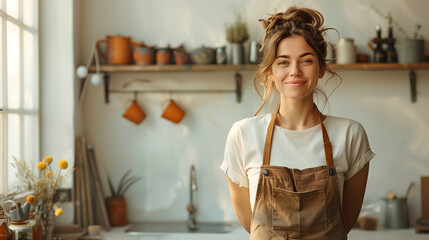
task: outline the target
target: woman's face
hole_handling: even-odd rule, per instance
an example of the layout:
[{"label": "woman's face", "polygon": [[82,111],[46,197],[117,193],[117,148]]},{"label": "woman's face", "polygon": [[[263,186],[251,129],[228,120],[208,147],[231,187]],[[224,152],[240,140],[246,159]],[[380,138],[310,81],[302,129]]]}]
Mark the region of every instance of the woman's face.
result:
[{"label": "woman's face", "polygon": [[272,78],[278,91],[280,92],[283,98],[298,100],[302,100],[311,98],[313,102],[313,96],[312,94],[318,82],[318,79],[323,77],[324,73],[324,69],[320,69],[317,56],[314,50],[310,47],[302,36],[297,35],[293,35],[280,41],[277,49],[276,58],[272,66]]}]

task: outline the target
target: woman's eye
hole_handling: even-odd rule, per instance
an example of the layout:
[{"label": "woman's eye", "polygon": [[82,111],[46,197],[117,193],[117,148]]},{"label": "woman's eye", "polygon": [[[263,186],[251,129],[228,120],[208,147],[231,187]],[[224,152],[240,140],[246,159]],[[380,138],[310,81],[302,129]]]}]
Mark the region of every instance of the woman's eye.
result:
[{"label": "woman's eye", "polygon": [[307,64],[313,63],[313,61],[309,59],[306,59],[302,61],[302,63]]},{"label": "woman's eye", "polygon": [[286,65],[289,64],[285,61],[280,61],[279,60],[278,65]]}]

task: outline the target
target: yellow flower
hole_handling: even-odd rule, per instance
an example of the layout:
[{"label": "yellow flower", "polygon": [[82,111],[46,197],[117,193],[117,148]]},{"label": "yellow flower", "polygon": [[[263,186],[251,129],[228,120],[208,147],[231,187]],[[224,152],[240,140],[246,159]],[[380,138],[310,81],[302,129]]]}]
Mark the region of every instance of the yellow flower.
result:
[{"label": "yellow flower", "polygon": [[51,171],[47,172],[45,174],[46,177],[52,177],[53,176],[53,172]]},{"label": "yellow flower", "polygon": [[52,164],[51,163],[53,160],[54,159],[50,156],[48,156],[44,158],[43,160],[46,164],[50,165],[48,164]]},{"label": "yellow flower", "polygon": [[59,216],[63,213],[63,209],[61,208],[57,208],[55,211],[55,216]]},{"label": "yellow flower", "polygon": [[61,169],[67,169],[68,165],[68,162],[65,160],[60,160],[58,164]]},{"label": "yellow flower", "polygon": [[37,164],[37,168],[40,170],[44,170],[46,167],[46,163],[42,161],[41,161]]},{"label": "yellow flower", "polygon": [[27,202],[32,205],[33,203],[34,205],[35,200],[35,196],[33,195],[28,195],[26,199]]}]

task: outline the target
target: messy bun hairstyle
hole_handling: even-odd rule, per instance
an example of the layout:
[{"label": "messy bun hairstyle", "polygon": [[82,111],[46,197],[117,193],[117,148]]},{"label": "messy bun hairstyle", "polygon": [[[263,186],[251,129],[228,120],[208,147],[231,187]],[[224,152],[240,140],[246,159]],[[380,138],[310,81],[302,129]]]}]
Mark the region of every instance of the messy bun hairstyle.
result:
[{"label": "messy bun hairstyle", "polygon": [[[258,110],[255,115],[261,110],[271,96],[275,88],[274,84],[270,79],[271,68],[276,58],[278,45],[282,39],[295,35],[302,36],[310,47],[315,51],[319,63],[319,67],[332,74],[332,76],[338,76],[338,74],[328,67],[326,56],[327,54],[327,43],[325,40],[326,31],[331,29],[336,30],[332,28],[327,28],[323,27],[324,19],[321,13],[315,10],[304,8],[299,8],[294,6],[289,8],[284,12],[281,12],[270,15],[267,19],[259,19],[261,22],[265,30],[265,34],[261,43],[260,51],[263,57],[254,79],[254,83],[256,91],[263,100],[261,107]],[[264,94],[262,96],[257,87],[257,83],[264,86]],[[315,89],[322,93],[327,100],[327,94],[322,89]]]}]

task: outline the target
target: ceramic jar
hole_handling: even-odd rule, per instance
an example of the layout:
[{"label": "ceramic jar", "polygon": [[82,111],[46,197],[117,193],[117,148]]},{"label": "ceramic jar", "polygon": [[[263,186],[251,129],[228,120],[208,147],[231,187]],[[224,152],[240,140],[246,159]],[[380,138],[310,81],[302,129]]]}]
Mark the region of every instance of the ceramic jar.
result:
[{"label": "ceramic jar", "polygon": [[356,63],[356,48],[355,48],[353,39],[341,38],[338,42],[335,48],[336,58],[336,63],[339,64],[351,64]]},{"label": "ceramic jar", "polygon": [[155,50],[151,47],[148,46],[144,44],[143,44],[138,47],[137,46],[133,52],[133,57],[136,64],[141,65],[146,65],[153,64],[155,60]]},{"label": "ceramic jar", "polygon": [[184,65],[189,63],[189,55],[185,50],[183,46],[181,46],[176,49],[175,49],[173,53],[176,64],[180,65]]},{"label": "ceramic jar", "polygon": [[169,48],[159,48],[156,53],[156,63],[159,65],[166,65],[171,63],[172,56],[171,51]]}]

